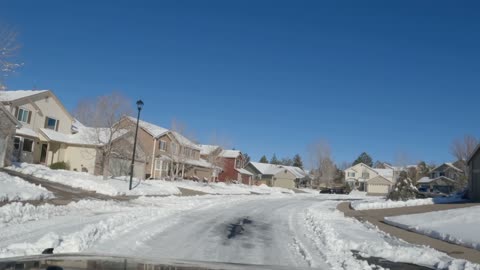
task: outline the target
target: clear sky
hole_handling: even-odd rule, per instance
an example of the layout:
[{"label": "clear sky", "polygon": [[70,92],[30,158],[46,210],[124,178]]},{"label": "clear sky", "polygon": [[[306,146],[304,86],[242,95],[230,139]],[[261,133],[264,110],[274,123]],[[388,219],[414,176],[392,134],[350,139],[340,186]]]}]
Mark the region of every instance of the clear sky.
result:
[{"label": "clear sky", "polygon": [[16,27],[23,47],[20,54],[24,67],[7,81],[9,89],[52,89],[69,109],[74,109],[77,100],[119,90],[134,101],[141,97],[145,102],[143,119],[169,128],[172,117],[184,122],[201,142],[208,143],[214,133],[231,141],[233,147],[248,153],[257,161],[261,155],[293,156],[297,152],[307,159],[307,146],[320,137],[330,142],[335,161],[352,161],[364,150],[374,158],[393,162],[401,152],[415,162],[419,159],[438,162],[450,160],[449,145],[454,138],[469,134],[480,137],[480,1],[196,1],[2,1],[0,5],[0,21]]}]

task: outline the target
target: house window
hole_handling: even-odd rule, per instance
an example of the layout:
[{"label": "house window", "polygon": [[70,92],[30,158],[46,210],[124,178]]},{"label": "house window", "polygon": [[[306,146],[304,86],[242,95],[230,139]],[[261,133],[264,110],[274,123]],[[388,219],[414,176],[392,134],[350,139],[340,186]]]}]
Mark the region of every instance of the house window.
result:
[{"label": "house window", "polygon": [[171,149],[173,154],[177,154],[177,144],[175,143],[171,143]]},{"label": "house window", "polygon": [[167,142],[162,140],[160,140],[159,147],[160,150],[162,151],[166,151],[167,149]]},{"label": "house window", "polygon": [[18,137],[14,137],[14,148],[15,150],[19,150],[20,148],[20,138]]},{"label": "house window", "polygon": [[28,121],[28,116],[30,112],[31,111],[22,108],[21,107],[18,111],[17,119],[22,122],[27,123]]},{"label": "house window", "polygon": [[440,177],[442,176],[445,176],[445,172],[441,172],[439,173]]},{"label": "house window", "polygon": [[355,177],[355,173],[353,172],[349,172],[348,175],[348,177]]},{"label": "house window", "polygon": [[23,146],[22,151],[27,152],[33,152],[33,140],[29,139],[27,139],[25,138],[23,142]]},{"label": "house window", "polygon": [[369,177],[369,173],[365,172],[363,173],[362,174],[362,178],[364,179],[368,179]]},{"label": "house window", "polygon": [[45,127],[45,128],[53,130],[57,130],[58,120],[53,118],[47,117],[46,116]]},{"label": "house window", "polygon": [[167,162],[163,162],[162,167],[162,171],[164,172],[168,172],[169,167],[169,163]]},{"label": "house window", "polygon": [[236,160],[236,168],[242,168],[243,166],[241,165],[243,165],[241,160],[237,159]]}]

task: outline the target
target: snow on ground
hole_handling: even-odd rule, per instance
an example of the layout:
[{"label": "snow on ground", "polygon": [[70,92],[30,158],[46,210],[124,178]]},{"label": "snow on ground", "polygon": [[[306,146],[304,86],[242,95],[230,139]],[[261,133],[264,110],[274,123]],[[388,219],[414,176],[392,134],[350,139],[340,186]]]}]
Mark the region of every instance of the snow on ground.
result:
[{"label": "snow on ground", "polygon": [[328,202],[307,209],[303,218],[307,228],[305,236],[313,241],[312,246],[308,247],[309,253],[305,252],[310,259],[313,255],[312,251],[323,252],[324,259],[331,265],[333,269],[370,269],[370,267],[363,262],[356,259],[351,251],[358,251],[362,257],[380,257],[395,262],[402,262],[433,267],[437,269],[480,269],[480,265],[475,264],[462,260],[454,259],[445,254],[425,246],[417,246],[409,244],[388,235],[369,224],[362,223],[355,219],[351,218],[345,218],[343,214],[336,209],[337,202]]},{"label": "snow on ground", "polygon": [[449,203],[460,202],[465,201],[458,197],[453,196],[451,197],[428,198],[424,199],[415,199],[404,201],[393,201],[378,197],[367,202],[363,201],[351,202],[351,207],[356,210],[364,210],[379,209],[394,208],[415,206],[428,205],[444,203]]},{"label": "snow on ground", "polygon": [[0,201],[15,201],[34,200],[38,200],[49,199],[54,197],[53,193],[40,186],[35,185],[28,182],[18,177],[11,176],[5,173],[0,172]]},{"label": "snow on ground", "polygon": [[478,227],[480,222],[480,206],[439,211],[427,213],[387,217],[385,219],[387,223],[414,231],[439,239],[479,250],[480,250],[480,235]]},{"label": "snow on ground", "polygon": [[277,194],[284,193],[293,194],[294,192],[289,189],[277,187],[269,187],[263,184],[258,186],[254,185],[251,186],[242,184],[229,184],[221,182],[215,183],[210,183],[196,182],[188,180],[181,181],[172,181],[171,183],[178,187],[194,190],[210,194],[235,195],[243,195],[255,193],[258,194]]},{"label": "snow on ground", "polygon": [[169,182],[160,180],[150,181],[146,181],[134,179],[133,188],[130,192],[128,189],[129,185],[129,179],[126,177],[114,178],[105,180],[100,176],[96,176],[86,173],[63,170],[52,170],[46,166],[33,164],[21,163],[7,168],[19,172],[62,184],[95,192],[112,196],[123,195],[168,195],[181,194],[180,190]]}]

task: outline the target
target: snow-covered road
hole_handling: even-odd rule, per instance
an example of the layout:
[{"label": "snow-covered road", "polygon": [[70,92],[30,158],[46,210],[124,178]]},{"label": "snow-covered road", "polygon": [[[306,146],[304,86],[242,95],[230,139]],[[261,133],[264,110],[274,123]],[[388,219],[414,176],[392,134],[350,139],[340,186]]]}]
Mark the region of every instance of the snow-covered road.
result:
[{"label": "snow-covered road", "polygon": [[477,265],[454,259],[430,248],[413,246],[384,234],[377,229],[345,216],[335,209],[340,199],[349,199],[345,196],[325,195],[289,195],[243,196],[217,196],[142,198],[129,202],[113,202],[83,201],[65,206],[24,206],[13,204],[0,208],[0,257],[38,254],[45,248],[54,247],[56,252],[82,252],[121,255],[159,259],[173,259],[237,263],[342,269],[370,269],[365,261],[357,259],[351,251],[356,251],[364,257],[375,256],[398,262],[409,262],[422,265],[454,269],[480,269]]}]

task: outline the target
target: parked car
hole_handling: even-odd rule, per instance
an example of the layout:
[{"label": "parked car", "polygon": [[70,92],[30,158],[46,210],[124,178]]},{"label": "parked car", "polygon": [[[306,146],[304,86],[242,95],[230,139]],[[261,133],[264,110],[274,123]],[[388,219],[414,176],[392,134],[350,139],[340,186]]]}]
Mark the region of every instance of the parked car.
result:
[{"label": "parked car", "polygon": [[321,190],[320,189],[320,194],[348,194],[348,193],[345,187],[336,187],[332,188],[325,188]]}]

